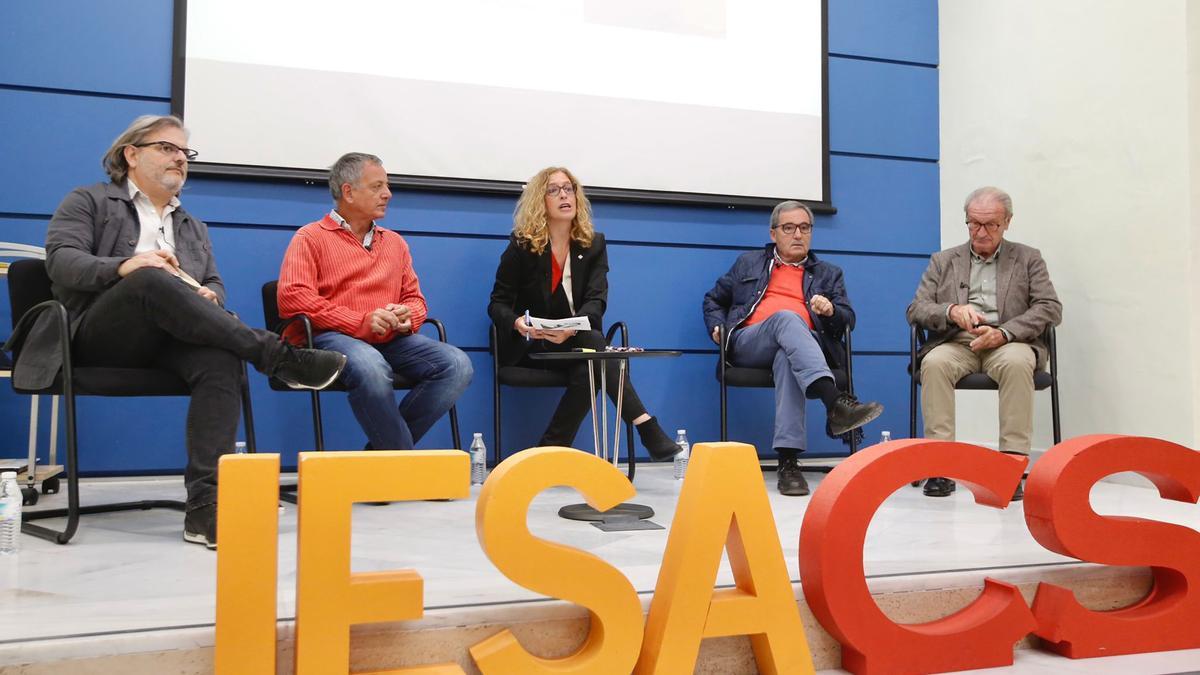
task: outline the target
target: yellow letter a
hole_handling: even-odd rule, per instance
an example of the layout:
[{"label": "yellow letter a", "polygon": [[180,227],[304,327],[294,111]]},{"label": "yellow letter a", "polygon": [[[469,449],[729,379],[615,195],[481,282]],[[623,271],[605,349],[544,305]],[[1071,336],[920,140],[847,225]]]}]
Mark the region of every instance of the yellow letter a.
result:
[{"label": "yellow letter a", "polygon": [[[794,592],[791,585],[754,446],[737,443],[703,443],[694,448],[672,526],[646,625],[643,649],[635,671],[638,675],[693,672],[702,638],[749,634],[760,673],[804,675],[814,672]],[[736,584],[735,589],[713,590],[724,546],[727,550]]]}]

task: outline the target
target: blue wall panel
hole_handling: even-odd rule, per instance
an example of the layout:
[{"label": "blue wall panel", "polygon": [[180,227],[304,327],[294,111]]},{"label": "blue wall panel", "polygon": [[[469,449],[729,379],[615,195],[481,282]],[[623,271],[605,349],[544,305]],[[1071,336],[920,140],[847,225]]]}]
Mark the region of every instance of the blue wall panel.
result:
[{"label": "blue wall panel", "polygon": [[837,214],[818,217],[814,244],[818,249],[843,250],[929,255],[940,248],[940,213],[937,198],[939,181],[938,164],[931,162],[840,156],[831,157],[831,181],[833,202],[837,207]]},{"label": "blue wall panel", "polygon": [[936,160],[939,155],[937,69],[832,57],[829,62],[830,147],[834,152]]},{"label": "blue wall panel", "polygon": [[50,215],[67,193],[74,187],[107,179],[101,167],[101,158],[113,140],[136,116],[144,114],[168,114],[168,103],[0,89],[0,157],[21,159],[0,162],[0,183],[8,187],[0,192],[0,212]]},{"label": "blue wall panel", "polygon": [[170,96],[173,3],[167,0],[124,0],[118,3],[87,0],[40,0],[36,2],[0,2],[0,84],[166,98]]},{"label": "blue wall panel", "polygon": [[[927,258],[939,243],[937,103],[935,1],[830,0],[830,72],[831,182],[837,214],[818,216],[813,247],[845,270],[848,288],[860,318],[855,338],[858,393],[888,406],[883,418],[868,429],[871,442],[884,427],[900,438],[907,427],[907,335],[902,315]],[[136,115],[168,111],[171,3],[137,0],[106,4],[55,0],[41,3],[4,4],[0,16],[0,156],[15,158],[0,169],[0,240],[41,243],[47,217],[71,188],[103,179],[98,160],[113,137]],[[669,430],[685,427],[696,442],[718,438],[715,348],[704,333],[700,305],[702,295],[742,252],[766,243],[769,209],[597,202],[594,219],[610,241],[610,320],[626,320],[638,346],[687,349],[680,359],[646,359],[633,365],[634,380],[644,401]],[[474,381],[459,403],[463,439],[480,430],[492,446],[491,358],[487,353],[487,295],[510,227],[514,196],[399,190],[384,224],[406,235],[433,315],[445,321],[452,341],[468,350],[476,370]],[[219,265],[229,290],[229,305],[251,325],[262,326],[259,287],[277,276],[282,253],[296,228],[320,217],[332,205],[325,184],[192,177],[182,198],[188,210],[210,223]],[[88,400],[80,408],[83,470],[98,472],[175,471],[185,463],[182,427],[186,400]],[[308,396],[269,390],[262,375],[250,373],[260,449],[283,452],[285,465],[294,464],[296,451],[313,447]],[[560,390],[504,390],[505,452],[535,444]],[[773,404],[770,390],[732,392],[731,437],[754,443],[768,455]],[[0,455],[20,454],[24,447],[28,401],[0,384]],[[341,394],[323,396],[328,447],[358,449],[365,441]],[[809,404],[811,451],[842,455],[845,447],[823,435],[823,411]],[[448,425],[443,420],[420,445],[427,448],[448,447]],[[149,417],[169,432],[150,438],[130,431],[136,421]],[[586,421],[575,445],[590,450],[590,427]],[[114,36],[125,36],[119,50],[107,50]]]},{"label": "blue wall panel", "polygon": [[829,20],[829,51],[835,54],[893,60],[932,65],[936,65],[938,60],[938,38],[937,31],[938,11],[937,0],[830,0],[828,4]]}]

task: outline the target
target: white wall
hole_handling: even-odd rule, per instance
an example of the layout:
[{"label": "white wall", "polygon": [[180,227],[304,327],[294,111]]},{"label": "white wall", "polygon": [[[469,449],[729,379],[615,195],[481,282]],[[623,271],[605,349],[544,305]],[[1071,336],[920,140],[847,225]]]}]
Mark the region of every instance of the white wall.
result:
[{"label": "white wall", "polygon": [[[1015,214],[1007,237],[1041,248],[1064,308],[1059,345],[1064,437],[1098,433],[1150,435],[1200,448],[1200,366],[1195,357],[1200,341],[1200,90],[1200,3],[1181,0],[946,0],[940,3],[941,193],[943,247],[965,242],[961,200],[974,187],[993,183],[1011,192]],[[994,446],[997,438],[995,394],[959,394],[958,439]],[[1051,446],[1048,393],[1036,399],[1034,449]]]}]

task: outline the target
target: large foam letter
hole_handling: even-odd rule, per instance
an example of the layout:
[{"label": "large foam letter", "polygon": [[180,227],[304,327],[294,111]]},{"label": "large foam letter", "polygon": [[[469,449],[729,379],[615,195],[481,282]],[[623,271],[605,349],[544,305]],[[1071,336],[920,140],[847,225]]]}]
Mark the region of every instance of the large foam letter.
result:
[{"label": "large foam letter", "polygon": [[279,454],[236,455],[231,454],[221,457],[219,465],[217,583],[216,616],[215,669],[216,675],[273,675],[276,671],[276,603],[277,575]]},{"label": "large foam letter", "polygon": [[1090,506],[1090,490],[1099,479],[1117,472],[1134,471],[1153,481],[1163,498],[1195,504],[1200,496],[1200,453],[1160,439],[1095,435],[1071,439],[1052,448],[1036,463],[1027,483],[1025,510],[1027,526],[1041,545],[1060,554],[1107,565],[1150,565],[1155,583],[1146,598],[1132,606],[1112,611],[1090,611],[1080,606],[1069,589],[1040,583],[1032,610],[1038,622],[1037,633],[1049,649],[1072,658],[1080,658],[1200,647],[1200,535],[1191,528],[1141,518],[1097,515]]},{"label": "large foam letter", "polygon": [[[749,634],[760,673],[796,675],[814,672],[808,645],[775,526],[755,447],[739,443],[704,443],[695,445],[681,492],[647,621],[644,647],[635,672],[641,675],[656,673],[692,673],[702,638]],[[723,551],[727,550],[737,588],[717,591],[713,590]]]},{"label": "large foam letter", "polygon": [[[297,675],[326,675],[349,672],[350,625],[420,618],[423,614],[423,580],[415,570],[398,570],[351,574],[350,546],[351,505],[355,502],[464,498],[469,496],[469,459],[462,451],[377,451],[371,452],[300,453],[299,465],[298,539],[295,671]],[[376,672],[375,675],[396,674],[457,675],[463,672],[455,663]]]},{"label": "large foam letter", "polygon": [[545,659],[530,655],[507,629],[471,647],[470,653],[484,674],[525,675],[560,673],[606,675],[631,671],[641,644],[642,615],[640,602],[630,581],[618,570],[592,554],[533,536],[527,528],[527,511],[534,497],[550,486],[568,486],[577,489],[592,507],[604,511],[637,494],[623,473],[597,456],[562,447],[541,447],[520,452],[500,464],[487,479],[477,503],[476,528],[480,544],[494,565],[513,581],[526,588],[584,606],[590,611],[591,625],[587,638],[576,653],[561,659]]},{"label": "large foam letter", "polygon": [[952,615],[928,623],[901,625],[890,621],[872,599],[865,579],[862,554],[867,528],[879,506],[894,490],[930,475],[950,477],[969,487],[978,504],[1000,508],[1006,507],[1022,475],[1027,460],[971,445],[943,441],[903,440],[877,445],[848,457],[822,481],[805,514],[800,541],[800,567],[802,586],[810,607],[823,626],[842,643],[842,667],[855,673],[924,673],[1004,666],[1013,663],[1013,643],[1036,628],[1033,616],[1015,586],[986,578],[984,592],[971,605]]}]

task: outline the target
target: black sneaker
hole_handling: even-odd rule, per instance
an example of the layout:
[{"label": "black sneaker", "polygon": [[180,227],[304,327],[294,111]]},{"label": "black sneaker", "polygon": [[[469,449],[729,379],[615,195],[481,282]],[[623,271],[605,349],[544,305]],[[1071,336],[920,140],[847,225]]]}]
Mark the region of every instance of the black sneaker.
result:
[{"label": "black sneaker", "polygon": [[860,403],[851,394],[842,393],[838,397],[833,406],[827,410],[827,419],[831,433],[836,437],[854,429],[861,427],[877,418],[883,411],[883,406],[876,402]]},{"label": "black sneaker", "polygon": [[778,468],[777,489],[780,495],[791,496],[804,496],[810,494],[810,489],[803,475],[796,457],[781,459]]},{"label": "black sneaker", "polygon": [[327,350],[297,348],[288,346],[285,353],[280,359],[271,375],[294,389],[304,389],[321,390],[333,383],[341,373],[348,357],[340,353]]},{"label": "black sneaker", "polygon": [[943,497],[950,496],[956,489],[956,485],[954,481],[950,479],[942,477],[931,477],[925,483],[923,490],[924,495],[934,497]]},{"label": "black sneaker", "polygon": [[679,446],[664,432],[655,417],[651,417],[646,421],[635,426],[642,442],[653,461],[665,461],[674,457],[680,450]]},{"label": "black sneaker", "polygon": [[216,550],[217,546],[216,511],[216,504],[210,504],[186,511],[183,538],[187,542],[205,545],[209,550]]}]

